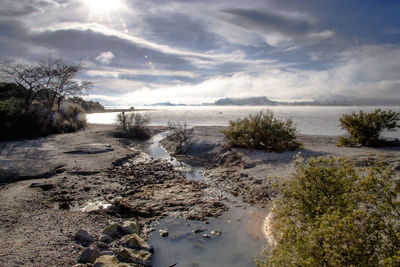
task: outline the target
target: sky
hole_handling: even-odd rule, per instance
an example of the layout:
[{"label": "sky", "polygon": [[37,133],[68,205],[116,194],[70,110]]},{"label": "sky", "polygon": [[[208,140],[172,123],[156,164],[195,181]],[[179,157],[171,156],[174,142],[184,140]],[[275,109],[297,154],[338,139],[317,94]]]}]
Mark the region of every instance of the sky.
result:
[{"label": "sky", "polygon": [[400,98],[400,0],[240,0],[5,0],[0,0],[0,60],[15,60],[29,63],[51,58],[61,58],[70,63],[82,62],[85,66],[79,78],[95,83],[87,99],[98,101],[105,105],[139,105],[165,102],[193,104],[209,103],[224,97],[234,97],[239,98],[261,96],[280,101],[323,99],[337,97]]}]

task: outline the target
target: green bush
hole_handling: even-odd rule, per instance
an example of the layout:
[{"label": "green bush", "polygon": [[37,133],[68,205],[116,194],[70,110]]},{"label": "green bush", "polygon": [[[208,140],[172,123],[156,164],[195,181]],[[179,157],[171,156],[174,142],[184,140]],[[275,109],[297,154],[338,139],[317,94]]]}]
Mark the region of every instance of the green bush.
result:
[{"label": "green bush", "polygon": [[398,266],[400,258],[400,212],[399,189],[394,180],[394,170],[379,161],[365,169],[357,170],[343,159],[331,157],[327,158],[311,158],[304,164],[300,158],[297,162],[297,169],[292,177],[281,184],[279,188],[280,196],[275,201],[271,212],[275,216],[270,225],[272,229],[271,233],[275,242],[266,253],[267,257],[264,266]]},{"label": "green bush", "polygon": [[148,124],[150,120],[147,116],[139,113],[130,113],[126,114],[125,111],[117,114],[116,122],[118,127],[122,132],[122,137],[133,139],[148,139],[151,135],[149,127],[148,129]]},{"label": "green bush", "polygon": [[232,146],[242,147],[254,149],[260,149],[270,151],[282,152],[286,150],[294,150],[299,148],[303,145],[296,141],[296,129],[290,119],[283,121],[276,119],[271,111],[266,111],[266,113],[260,112],[254,115],[250,115],[248,117],[234,121],[230,121],[230,124],[223,132],[229,143]]},{"label": "green bush", "polygon": [[83,128],[86,127],[87,123],[86,116],[85,112],[81,106],[77,104],[67,102],[67,103],[63,104],[60,112],[54,112],[52,115],[52,125],[49,130],[53,133],[65,133],[74,132]]},{"label": "green bush", "polygon": [[342,145],[346,146],[359,144],[367,146],[377,146],[381,144],[380,136],[383,131],[391,131],[395,130],[400,127],[399,121],[400,119],[400,113],[391,110],[383,111],[379,109],[374,110],[376,111],[370,113],[366,113],[362,111],[342,115],[339,119],[340,125],[342,129],[346,130],[349,136],[347,137],[340,137],[338,145]]}]

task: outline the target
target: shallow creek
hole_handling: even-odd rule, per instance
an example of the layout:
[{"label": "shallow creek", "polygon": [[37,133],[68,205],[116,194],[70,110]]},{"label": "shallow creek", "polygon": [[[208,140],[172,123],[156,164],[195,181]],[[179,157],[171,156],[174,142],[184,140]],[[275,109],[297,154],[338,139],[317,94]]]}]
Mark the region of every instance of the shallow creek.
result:
[{"label": "shallow creek", "polygon": [[[262,229],[266,211],[250,206],[243,202],[238,198],[226,194],[215,185],[211,188],[215,193],[220,195],[222,200],[230,209],[221,216],[217,218],[208,218],[207,222],[197,221],[187,221],[181,218],[168,217],[161,220],[152,226],[157,230],[151,233],[149,240],[155,249],[152,265],[156,267],[161,266],[200,266],[255,266],[255,260],[261,257],[263,247],[266,242]],[[168,135],[168,132],[163,132],[150,139],[144,146],[143,151],[150,156],[154,158],[169,160],[174,166],[182,171],[187,179],[197,180],[208,179],[204,175],[204,169],[190,166],[171,157],[165,149],[158,142]],[[158,230],[168,230],[168,236],[162,238]]]}]

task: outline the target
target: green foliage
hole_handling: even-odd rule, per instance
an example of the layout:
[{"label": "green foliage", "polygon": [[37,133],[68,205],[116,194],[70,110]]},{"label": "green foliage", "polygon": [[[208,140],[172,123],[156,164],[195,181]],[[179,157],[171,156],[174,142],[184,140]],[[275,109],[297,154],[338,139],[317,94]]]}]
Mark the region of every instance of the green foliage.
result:
[{"label": "green foliage", "polygon": [[117,114],[116,122],[118,127],[122,132],[122,136],[127,138],[134,139],[138,138],[139,139],[147,139],[151,137],[150,131],[148,127],[150,120],[147,116],[139,113],[130,113],[126,114],[125,111]]},{"label": "green foliage", "polygon": [[[83,94],[90,88],[91,83],[86,81],[81,82],[74,79],[80,72],[83,66],[82,64],[67,64],[60,59],[56,60],[50,59],[46,62],[41,62],[33,64],[17,63],[4,63],[0,64],[0,75],[4,82],[0,82],[0,140],[8,140],[24,138],[34,138],[50,134],[76,131],[86,126],[86,121],[84,110],[75,104],[64,100],[70,97]],[[96,103],[88,103],[89,107],[92,104],[97,106]]]},{"label": "green foliage", "polygon": [[81,98],[82,97],[74,96],[76,97],[68,98],[66,101],[66,102],[73,103],[80,105],[85,111],[86,112],[98,112],[103,111],[105,110],[104,106],[103,106],[98,102],[91,101],[87,101]]},{"label": "green foliage", "polygon": [[230,124],[223,132],[229,143],[233,146],[270,151],[282,152],[286,150],[294,150],[299,148],[303,145],[296,141],[296,129],[290,119],[283,121],[276,119],[271,111],[266,111],[266,113],[260,112],[254,115],[250,115],[248,117],[234,121],[230,121]]},{"label": "green foliage", "polygon": [[61,108],[60,112],[54,112],[52,116],[52,125],[53,123],[52,132],[55,133],[63,133],[74,132],[87,126],[87,124],[85,112],[81,106],[77,104],[65,103]]},{"label": "green foliage", "polygon": [[374,110],[376,111],[370,113],[366,113],[362,111],[342,115],[339,120],[341,128],[347,131],[349,135],[348,137],[343,137],[339,139],[339,145],[352,145],[359,144],[369,146],[378,146],[381,142],[380,137],[381,133],[385,130],[395,130],[400,127],[399,121],[400,119],[400,113],[391,110],[383,111],[379,109]]},{"label": "green foliage", "polygon": [[400,258],[400,202],[398,198],[399,190],[393,179],[394,171],[382,162],[378,162],[364,170],[357,171],[354,166],[340,158],[328,157],[311,158],[304,164],[300,158],[297,162],[297,169],[292,178],[282,183],[279,189],[281,196],[276,199],[272,211],[275,217],[271,224],[273,237],[277,241],[267,252],[265,266],[398,266]]}]

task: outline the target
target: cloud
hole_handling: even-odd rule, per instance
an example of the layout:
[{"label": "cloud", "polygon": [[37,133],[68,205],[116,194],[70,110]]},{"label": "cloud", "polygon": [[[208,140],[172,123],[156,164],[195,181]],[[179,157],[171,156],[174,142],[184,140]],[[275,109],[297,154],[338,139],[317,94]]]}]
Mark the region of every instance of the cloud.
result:
[{"label": "cloud", "polygon": [[110,51],[106,51],[108,52],[103,52],[98,55],[95,59],[100,62],[107,65],[108,64],[110,64],[111,60],[115,57],[114,54]]},{"label": "cloud", "polygon": [[106,101],[126,105],[149,104],[168,101],[176,103],[200,104],[206,102],[212,102],[223,97],[237,97],[266,96],[273,99],[317,99],[323,96],[333,96],[337,95],[348,96],[358,96],[374,98],[384,98],[389,95],[393,98],[400,98],[400,81],[397,70],[400,69],[400,49],[396,47],[378,46],[363,46],[342,53],[338,56],[342,60],[336,66],[326,70],[307,70],[272,68],[268,69],[261,73],[253,75],[246,73],[237,73],[231,76],[218,76],[196,84],[169,86],[151,89],[145,86],[119,96],[108,96]]},{"label": "cloud", "polygon": [[231,16],[228,19],[230,23],[239,26],[247,31],[253,32],[263,36],[269,45],[276,46],[291,44],[303,44],[312,43],[326,39],[331,38],[335,35],[334,31],[326,29],[319,29],[317,22],[314,18],[301,13],[272,11],[266,10],[245,9],[241,8],[233,8],[223,11]]}]

